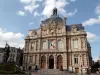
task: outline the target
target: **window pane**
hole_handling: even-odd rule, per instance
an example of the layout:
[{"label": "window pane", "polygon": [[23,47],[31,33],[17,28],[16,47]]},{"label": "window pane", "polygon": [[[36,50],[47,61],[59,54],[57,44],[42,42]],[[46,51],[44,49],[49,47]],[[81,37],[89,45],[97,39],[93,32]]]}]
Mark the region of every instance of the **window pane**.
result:
[{"label": "window pane", "polygon": [[61,49],[62,47],[62,41],[60,39],[58,42],[58,49]]},{"label": "window pane", "polygon": [[50,40],[49,43],[49,49],[53,49],[55,47],[54,44],[53,40]]},{"label": "window pane", "polygon": [[43,49],[46,49],[47,48],[46,41],[44,41],[43,44]]},{"label": "window pane", "polygon": [[78,57],[76,55],[74,58],[74,63],[77,64],[78,64]]},{"label": "window pane", "polygon": [[74,40],[73,42],[74,44],[74,48],[78,48],[78,40]]}]

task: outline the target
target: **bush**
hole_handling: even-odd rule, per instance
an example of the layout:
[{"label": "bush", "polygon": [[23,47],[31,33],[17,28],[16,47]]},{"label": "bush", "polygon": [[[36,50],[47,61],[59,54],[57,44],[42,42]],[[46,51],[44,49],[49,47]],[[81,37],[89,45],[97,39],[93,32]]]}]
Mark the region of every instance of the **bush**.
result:
[{"label": "bush", "polygon": [[14,65],[16,64],[14,64],[10,63],[6,63],[4,64],[0,64],[0,74],[26,74]]}]

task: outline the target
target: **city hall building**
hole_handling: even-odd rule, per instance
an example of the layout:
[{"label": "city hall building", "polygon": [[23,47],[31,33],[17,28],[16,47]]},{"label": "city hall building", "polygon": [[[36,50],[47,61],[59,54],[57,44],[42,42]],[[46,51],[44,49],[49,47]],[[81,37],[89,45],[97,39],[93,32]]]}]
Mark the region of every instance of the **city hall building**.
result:
[{"label": "city hall building", "polygon": [[29,30],[27,37],[25,39],[25,46],[23,55],[24,57],[23,61],[23,65],[26,71],[27,70],[33,70],[36,65],[41,69],[60,69],[72,71],[77,72],[86,72],[89,68],[90,70],[92,60],[91,53],[91,48],[89,43],[87,39],[87,35],[82,24],[77,24],[67,25],[66,19],[65,17],[63,18],[59,17],[59,15],[57,13],[57,8],[54,8],[53,10],[53,14],[47,19],[43,21],[41,21],[40,27],[39,29]]}]

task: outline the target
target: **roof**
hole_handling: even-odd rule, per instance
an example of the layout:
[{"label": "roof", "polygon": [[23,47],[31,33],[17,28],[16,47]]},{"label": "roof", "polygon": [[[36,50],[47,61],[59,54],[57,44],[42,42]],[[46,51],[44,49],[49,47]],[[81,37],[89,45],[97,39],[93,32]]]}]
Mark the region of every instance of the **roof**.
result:
[{"label": "roof", "polygon": [[51,17],[43,21],[43,24],[48,24],[50,22],[48,21],[52,21],[51,20],[56,22],[57,23],[62,23],[63,21],[63,19],[57,15],[52,15]]},{"label": "roof", "polygon": [[67,31],[71,31],[72,26],[75,26],[79,32],[79,30],[84,30],[84,26],[83,28],[82,24],[75,24],[73,25],[67,25],[66,27]]},{"label": "roof", "polygon": [[0,52],[1,54],[4,50],[4,48],[0,48]]},{"label": "roof", "polygon": [[58,22],[62,23],[63,21],[63,19],[57,15],[57,8],[54,8],[53,10],[53,14],[50,16],[51,17],[47,19],[42,22],[44,24],[48,24],[50,22],[48,21],[52,21],[50,20],[57,22],[55,23],[60,23]]}]

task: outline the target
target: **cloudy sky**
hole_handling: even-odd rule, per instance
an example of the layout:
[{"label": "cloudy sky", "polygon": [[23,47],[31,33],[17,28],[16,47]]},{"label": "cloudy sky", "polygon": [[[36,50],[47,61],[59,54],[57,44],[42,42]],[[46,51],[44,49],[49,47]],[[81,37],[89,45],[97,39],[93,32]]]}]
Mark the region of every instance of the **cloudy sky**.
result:
[{"label": "cloudy sky", "polygon": [[11,46],[19,47],[23,48],[24,44],[24,39],[27,34],[28,30],[32,29],[36,29],[39,28],[41,21],[49,17],[52,13],[52,9],[55,7],[59,8],[58,9],[58,14],[62,17],[66,16],[67,18],[67,23],[68,25],[73,24],[78,24],[82,23],[85,28],[86,31],[88,35],[87,37],[90,43],[91,43],[92,53],[94,60],[96,60],[100,54],[100,0],[0,0],[0,47],[4,47],[6,40],[10,45]]}]

